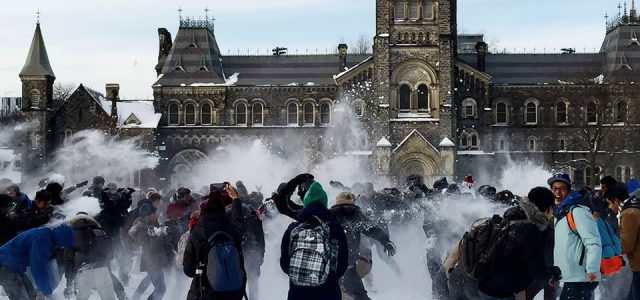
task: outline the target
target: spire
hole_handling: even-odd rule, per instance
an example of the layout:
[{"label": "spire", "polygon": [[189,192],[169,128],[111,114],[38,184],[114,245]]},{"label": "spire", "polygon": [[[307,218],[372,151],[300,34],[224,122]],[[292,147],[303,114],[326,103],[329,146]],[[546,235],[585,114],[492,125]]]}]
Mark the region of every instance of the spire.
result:
[{"label": "spire", "polygon": [[625,0],[624,5],[624,12],[623,17],[627,17],[628,16],[627,11],[627,3]]},{"label": "spire", "polygon": [[618,17],[622,17],[622,13],[621,11],[622,7],[620,3],[619,2],[617,7],[618,9]]},{"label": "spire", "polygon": [[637,11],[635,5],[635,0],[632,0],[632,3],[630,13],[630,17],[632,20],[636,18],[637,18]]},{"label": "spire", "polygon": [[45,46],[40,27],[39,20],[38,21],[35,31],[25,64],[19,75],[21,76],[24,75],[28,76],[31,75],[38,75],[55,77],[54,73],[50,65],[50,64]]}]

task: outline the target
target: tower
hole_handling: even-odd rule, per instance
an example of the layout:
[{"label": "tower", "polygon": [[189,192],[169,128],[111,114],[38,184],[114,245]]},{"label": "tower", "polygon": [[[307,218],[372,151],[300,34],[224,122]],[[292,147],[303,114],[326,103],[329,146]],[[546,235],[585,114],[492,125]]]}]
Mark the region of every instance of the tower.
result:
[{"label": "tower", "polygon": [[22,84],[22,105],[21,109],[26,121],[30,123],[28,127],[28,141],[24,143],[25,151],[22,157],[24,162],[23,167],[27,174],[28,173],[44,165],[45,159],[52,149],[52,131],[49,127],[52,111],[53,86],[55,79],[55,75],[50,65],[46,49],[42,35],[39,21],[38,20],[26,61],[24,66],[19,74]]}]

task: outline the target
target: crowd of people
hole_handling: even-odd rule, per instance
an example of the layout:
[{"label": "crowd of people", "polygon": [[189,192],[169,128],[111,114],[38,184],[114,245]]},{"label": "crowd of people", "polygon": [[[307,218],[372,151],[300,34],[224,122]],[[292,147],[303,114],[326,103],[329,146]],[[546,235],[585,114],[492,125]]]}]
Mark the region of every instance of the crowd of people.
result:
[{"label": "crowd of people", "polygon": [[[288,300],[371,299],[373,253],[393,271],[393,276],[402,277],[403,272],[394,256],[397,250],[389,226],[409,225],[420,219],[425,236],[425,266],[431,281],[431,299],[452,300],[534,299],[539,293],[546,300],[592,300],[598,287],[601,300],[640,299],[640,184],[634,179],[622,184],[609,176],[603,177],[598,191],[589,188],[575,189],[569,175],[559,173],[549,178],[547,187],[535,187],[523,198],[487,185],[475,189],[472,176],[466,176],[460,187],[442,178],[429,187],[418,177],[409,178],[405,187],[376,190],[372,183],[356,183],[350,186],[333,180],[325,187],[310,174],[301,174],[282,184],[267,199],[259,190],[250,193],[242,181],[214,183],[195,192],[184,186],[164,193],[152,188],[142,191],[109,184],[100,176],[65,189],[64,183],[43,180],[32,201],[15,183],[0,179],[0,285],[8,299],[48,299],[64,276],[66,283],[63,294],[68,299],[88,299],[94,293],[103,299],[164,299],[167,293],[166,274],[176,269],[192,280],[186,299],[259,300],[259,280],[265,257],[265,223],[279,216],[291,218],[291,224],[281,232],[280,267],[289,279]],[[467,232],[452,232],[449,221],[434,211],[442,201],[488,201],[495,205],[495,215],[469,221]],[[84,212],[66,216],[62,207],[76,193],[99,203],[100,212],[94,216]],[[145,273],[132,294],[126,294],[133,271]],[[338,192],[335,199],[329,200],[328,189]],[[139,260],[139,270],[134,270],[134,259]]]}]

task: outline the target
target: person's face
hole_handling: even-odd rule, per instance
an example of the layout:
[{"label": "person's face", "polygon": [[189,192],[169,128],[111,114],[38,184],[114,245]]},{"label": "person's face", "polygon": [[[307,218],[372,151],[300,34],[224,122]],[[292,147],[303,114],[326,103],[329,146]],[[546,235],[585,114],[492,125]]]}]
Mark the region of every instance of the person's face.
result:
[{"label": "person's face", "polygon": [[620,200],[614,197],[615,198],[608,198],[607,200],[609,209],[610,209],[616,213],[618,213],[620,208]]},{"label": "person's face", "polygon": [[5,194],[10,197],[15,198],[17,196],[15,190],[11,189],[8,189]]},{"label": "person's face", "polygon": [[37,208],[40,209],[46,209],[50,204],[50,202],[44,201],[36,201],[35,203]]},{"label": "person's face", "polygon": [[185,195],[180,198],[181,200],[182,201],[186,203],[188,203],[190,199],[190,196],[189,195]]},{"label": "person's face", "polygon": [[103,189],[104,187],[104,183],[99,183],[95,185],[96,188]]},{"label": "person's face", "polygon": [[607,185],[601,183],[600,185],[601,191],[602,194],[606,193],[608,189]]},{"label": "person's face", "polygon": [[154,212],[150,214],[146,217],[146,219],[148,222],[152,222],[157,221],[157,212]]},{"label": "person's face", "polygon": [[159,208],[161,203],[161,201],[160,200],[156,200],[152,202],[152,204],[155,208]]},{"label": "person's face", "polygon": [[569,188],[568,186],[565,182],[557,181],[552,184],[551,189],[555,197],[555,204],[558,205],[564,200],[569,193]]}]

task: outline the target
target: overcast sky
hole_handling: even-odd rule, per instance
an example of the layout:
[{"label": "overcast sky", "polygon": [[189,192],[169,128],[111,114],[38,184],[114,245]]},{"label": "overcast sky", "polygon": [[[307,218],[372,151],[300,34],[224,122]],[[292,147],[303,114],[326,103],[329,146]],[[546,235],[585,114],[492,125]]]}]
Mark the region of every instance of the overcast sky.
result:
[{"label": "overcast sky", "polygon": [[[216,37],[223,53],[257,53],[263,53],[277,46],[287,46],[293,54],[297,48],[300,53],[331,50],[342,40],[352,44],[362,32],[373,37],[375,29],[375,0],[198,0],[180,1],[158,0],[113,0],[105,1],[83,0],[23,0],[19,1],[3,1],[0,13],[0,57],[4,58],[0,66],[0,96],[20,96],[20,84],[18,75],[24,63],[34,30],[37,10],[41,12],[41,26],[52,67],[56,75],[56,82],[84,84],[103,92],[105,83],[120,83],[122,99],[151,99],[158,51],[157,27],[165,27],[175,36],[178,25],[178,8],[182,7],[184,16],[203,16],[205,6],[216,19]],[[572,47],[582,50],[593,51],[598,49],[604,37],[604,13],[617,14],[617,0],[458,0],[458,33],[484,33],[494,48],[513,50],[548,50]]]}]

